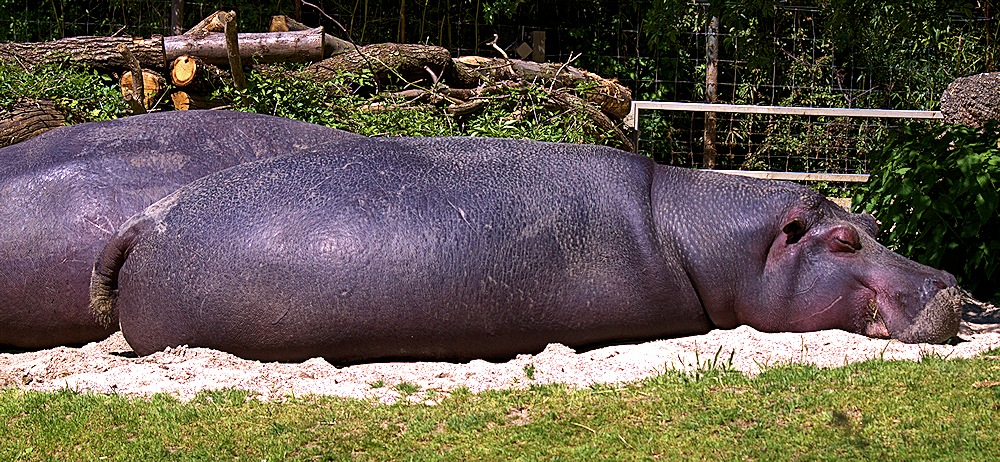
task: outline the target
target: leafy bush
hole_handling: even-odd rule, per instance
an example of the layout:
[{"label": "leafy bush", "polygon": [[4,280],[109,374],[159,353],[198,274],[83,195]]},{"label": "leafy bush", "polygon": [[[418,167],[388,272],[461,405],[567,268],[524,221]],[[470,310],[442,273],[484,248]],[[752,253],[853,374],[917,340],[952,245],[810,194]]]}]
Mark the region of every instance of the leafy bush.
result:
[{"label": "leafy bush", "polygon": [[111,119],[131,115],[121,94],[116,80],[110,76],[93,71],[58,65],[40,65],[27,69],[14,64],[0,63],[0,107],[7,107],[18,100],[29,99],[51,100],[65,114],[69,123],[76,123]]},{"label": "leafy bush", "polygon": [[892,136],[883,148],[873,153],[873,167],[870,180],[855,199],[855,204],[862,205],[883,223],[886,244],[904,255],[931,266],[944,269],[954,274],[962,286],[980,298],[1000,300],[1000,288],[996,278],[1000,264],[1000,219],[997,214],[1000,201],[1000,125],[993,123],[979,130],[967,126],[909,123]]}]

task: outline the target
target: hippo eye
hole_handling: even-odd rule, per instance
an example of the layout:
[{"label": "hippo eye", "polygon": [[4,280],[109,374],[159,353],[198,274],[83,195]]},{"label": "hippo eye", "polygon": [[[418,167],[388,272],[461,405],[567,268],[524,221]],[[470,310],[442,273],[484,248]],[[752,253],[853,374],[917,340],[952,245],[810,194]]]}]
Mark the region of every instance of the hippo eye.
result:
[{"label": "hippo eye", "polygon": [[840,238],[836,238],[831,244],[832,250],[836,252],[844,252],[853,253],[859,250],[860,246],[856,243],[852,243],[846,240]]},{"label": "hippo eye", "polygon": [[853,253],[861,249],[860,236],[855,228],[848,226],[837,226],[830,231],[827,242],[831,251],[836,252],[840,252]]}]

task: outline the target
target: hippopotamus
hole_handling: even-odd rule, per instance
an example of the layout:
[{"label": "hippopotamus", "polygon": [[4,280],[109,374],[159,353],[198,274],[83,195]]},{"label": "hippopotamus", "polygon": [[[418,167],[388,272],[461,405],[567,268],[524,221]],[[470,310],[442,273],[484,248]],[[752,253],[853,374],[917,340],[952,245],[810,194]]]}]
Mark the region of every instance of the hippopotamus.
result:
[{"label": "hippopotamus", "polygon": [[124,337],[139,356],[182,345],[220,349],[243,358],[270,361],[298,361],[318,356],[336,364],[392,360],[497,360],[542,350],[550,342],[581,348],[703,333],[745,325],[767,332],[836,329],[908,342],[940,342],[958,333],[958,306],[934,302],[937,293],[956,284],[954,276],[906,259],[876,242],[873,217],[849,213],[814,191],[799,185],[659,165],[645,157],[606,147],[479,138],[390,138],[353,140],[301,154],[243,164],[199,179],[162,199],[123,223],[95,262],[90,298],[96,315],[112,320],[117,312]]},{"label": "hippopotamus", "polygon": [[18,144],[0,149],[0,271],[0,345],[24,350],[78,344],[106,338],[116,326],[98,324],[89,310],[89,283],[94,260],[111,236],[126,219],[185,184],[200,177],[240,163],[298,151],[355,135],[325,127],[271,116],[227,111],[181,111],[157,113],[59,128]]}]

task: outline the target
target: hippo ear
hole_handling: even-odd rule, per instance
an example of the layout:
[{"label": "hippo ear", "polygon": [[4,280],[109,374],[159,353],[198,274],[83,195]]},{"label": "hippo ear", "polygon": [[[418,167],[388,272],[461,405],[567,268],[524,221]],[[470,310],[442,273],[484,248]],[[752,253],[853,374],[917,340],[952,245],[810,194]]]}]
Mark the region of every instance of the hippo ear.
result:
[{"label": "hippo ear", "polygon": [[797,215],[791,215],[782,229],[782,231],[787,237],[786,244],[793,244],[799,241],[806,232],[808,228],[804,217]]}]

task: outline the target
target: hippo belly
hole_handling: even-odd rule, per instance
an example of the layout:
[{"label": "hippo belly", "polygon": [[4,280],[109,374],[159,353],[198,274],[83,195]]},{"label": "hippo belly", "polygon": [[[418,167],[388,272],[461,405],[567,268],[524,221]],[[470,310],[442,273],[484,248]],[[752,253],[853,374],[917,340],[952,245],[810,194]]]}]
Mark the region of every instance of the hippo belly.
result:
[{"label": "hippo belly", "polygon": [[102,257],[95,272],[95,282],[103,266],[124,263],[117,278],[117,307],[126,339],[140,355],[182,344],[215,348],[253,359],[298,360],[319,356],[338,362],[380,359],[448,359],[499,358],[542,349],[549,341],[581,346],[701,332],[711,327],[682,269],[664,264],[670,259],[654,235],[649,197],[652,165],[645,159],[603,148],[471,139],[389,139],[347,143],[338,150],[251,163],[197,181],[133,217]]},{"label": "hippo belly", "polygon": [[325,127],[264,115],[222,111],[178,111],[153,114],[59,128],[24,142],[0,149],[0,244],[0,344],[20,348],[41,348],[84,343],[104,338],[116,328],[116,324],[99,325],[89,308],[88,286],[94,260],[118,227],[129,217],[188,182],[239,163],[295,152],[353,135]]}]

